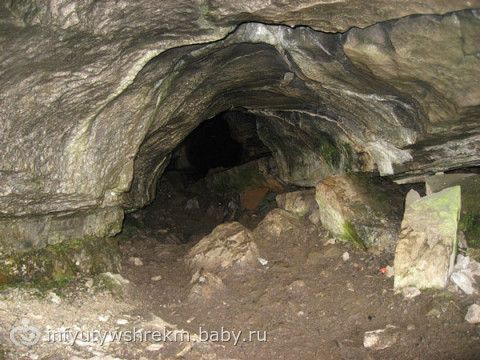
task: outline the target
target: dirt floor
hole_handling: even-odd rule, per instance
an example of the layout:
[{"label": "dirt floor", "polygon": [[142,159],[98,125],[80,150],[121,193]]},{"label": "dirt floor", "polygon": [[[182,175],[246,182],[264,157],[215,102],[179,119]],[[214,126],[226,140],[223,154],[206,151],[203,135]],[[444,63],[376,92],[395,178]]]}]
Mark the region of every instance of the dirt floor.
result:
[{"label": "dirt floor", "polygon": [[[468,306],[479,299],[451,291],[424,292],[411,300],[393,292],[393,278],[389,278],[379,270],[392,262],[392,255],[371,255],[343,243],[325,244],[330,239],[328,233],[305,220],[293,217],[278,218],[275,211],[261,221],[273,206],[270,202],[256,213],[243,212],[228,200],[197,196],[194,201],[188,193],[180,193],[168,184],[153,207],[128,218],[125,232],[119,237],[123,255],[121,277],[130,283],[123,283],[121,278],[109,282],[98,278],[81,278],[60,289],[44,292],[26,288],[6,290],[0,294],[0,335],[5,358],[12,359],[338,359],[480,359],[480,326],[468,324],[464,319]],[[262,260],[248,272],[229,273],[218,287],[207,283],[198,295],[190,270],[185,265],[184,256],[197,241],[221,222],[237,220],[253,230]],[[363,344],[365,332],[389,327],[392,340],[384,350],[366,349]],[[39,340],[32,346],[14,346],[11,341],[12,327],[18,330],[13,334],[22,341]],[[137,339],[117,338],[117,330],[137,332]]]}]

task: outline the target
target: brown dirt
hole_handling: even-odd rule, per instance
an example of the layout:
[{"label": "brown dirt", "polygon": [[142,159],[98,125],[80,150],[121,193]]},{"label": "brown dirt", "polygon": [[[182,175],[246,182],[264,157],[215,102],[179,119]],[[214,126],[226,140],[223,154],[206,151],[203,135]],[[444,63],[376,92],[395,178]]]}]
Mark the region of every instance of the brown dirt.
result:
[{"label": "brown dirt", "polygon": [[[480,327],[466,323],[464,317],[468,306],[479,299],[447,291],[429,291],[409,301],[393,291],[393,280],[380,272],[380,268],[392,263],[391,255],[376,256],[353,248],[346,244],[323,245],[329,235],[304,219],[296,219],[280,224],[277,232],[267,223],[262,223],[254,230],[261,257],[269,261],[266,266],[260,264],[244,274],[230,273],[223,279],[224,287],[216,291],[210,299],[196,300],[190,297],[192,273],[185,266],[183,258],[195,241],[222,221],[231,219],[225,205],[199,198],[200,209],[184,210],[188,195],[180,196],[170,189],[161,195],[169,194],[155,210],[136,219],[144,225],[157,224],[143,229],[132,228],[121,236],[123,257],[122,276],[131,282],[121,297],[87,287],[88,279],[81,279],[60,292],[62,304],[55,304],[47,298],[37,298],[19,290],[0,297],[0,316],[3,320],[0,335],[6,339],[9,328],[23,318],[28,318],[37,327],[73,327],[101,329],[124,328],[136,326],[147,328],[151,321],[165,321],[193,334],[199,334],[199,329],[211,331],[229,330],[242,331],[240,339],[246,339],[250,330],[260,331],[260,340],[266,332],[266,341],[260,341],[253,335],[253,341],[225,342],[163,342],[160,349],[145,349],[153,343],[113,343],[102,346],[40,343],[31,348],[11,347],[5,340],[6,358],[15,359],[172,359],[183,350],[181,358],[192,359],[446,359],[468,360],[480,359]],[[398,341],[384,350],[364,349],[363,336],[366,331],[385,328],[389,324],[397,327]],[[263,215],[239,212],[236,217],[253,229]],[[139,257],[144,265],[134,266],[131,257]],[[348,250],[350,260],[342,261],[342,254]],[[126,319],[128,324],[118,325],[118,319]],[[162,276],[160,281],[151,281],[155,276]],[[109,320],[99,321],[107,313]]]}]

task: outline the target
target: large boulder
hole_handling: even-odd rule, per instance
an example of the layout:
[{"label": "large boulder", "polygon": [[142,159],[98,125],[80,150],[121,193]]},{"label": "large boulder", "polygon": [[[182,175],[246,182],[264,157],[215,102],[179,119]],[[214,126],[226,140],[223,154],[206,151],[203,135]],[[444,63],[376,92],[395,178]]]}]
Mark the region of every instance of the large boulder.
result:
[{"label": "large boulder", "polygon": [[413,286],[419,288],[444,288],[447,284],[447,280],[453,269],[456,254],[458,221],[461,207],[461,190],[459,185],[422,198],[412,203],[406,208],[402,224],[402,228],[395,253],[394,268],[395,275],[394,282],[394,288],[401,288]]},{"label": "large boulder", "polygon": [[185,260],[187,264],[194,272],[201,271],[205,271],[222,276],[226,275],[232,271],[239,273],[253,268],[258,262],[258,250],[253,238],[253,233],[238,222],[231,222],[217,226],[212,232],[197,243],[187,254]]},{"label": "large boulder", "polygon": [[362,248],[371,247],[381,249],[390,249],[394,246],[399,227],[403,202],[402,195],[397,186],[380,178],[369,175],[357,174],[327,177],[316,186],[316,200],[318,204],[320,221],[331,232],[342,240],[349,241]]}]

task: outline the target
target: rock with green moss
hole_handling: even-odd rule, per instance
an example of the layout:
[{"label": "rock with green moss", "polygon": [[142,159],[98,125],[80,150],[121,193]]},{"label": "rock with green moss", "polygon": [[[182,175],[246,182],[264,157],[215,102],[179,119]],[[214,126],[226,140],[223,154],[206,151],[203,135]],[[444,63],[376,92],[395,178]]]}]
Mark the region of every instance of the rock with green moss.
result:
[{"label": "rock with green moss", "polygon": [[49,283],[63,283],[81,274],[96,274],[107,271],[118,271],[120,267],[120,254],[116,239],[110,238],[99,238],[89,237],[78,240],[49,245],[41,249],[31,250],[22,252],[0,253],[0,286],[10,285],[23,282],[44,284]]},{"label": "rock with green moss", "polygon": [[469,247],[480,248],[480,175],[468,173],[464,174],[460,173],[454,173],[450,174],[440,174],[427,178],[425,182],[427,194],[431,194],[452,186],[457,185],[461,186],[462,200],[462,207],[459,225],[459,230],[463,231]]},{"label": "rock with green moss", "polygon": [[369,248],[376,249],[393,249],[400,222],[403,205],[402,195],[397,185],[391,183],[381,178],[365,174],[348,174],[348,175],[328,177],[318,184],[316,188],[316,198],[319,208],[319,216],[323,226],[339,238],[355,245],[363,249]]},{"label": "rock with green moss", "polygon": [[105,272],[97,275],[94,279],[93,283],[95,288],[99,290],[105,290],[117,296],[121,296],[125,294],[127,287],[130,282],[119,274],[110,272]]},{"label": "rock with green moss", "polygon": [[412,203],[406,208],[402,224],[402,228],[396,250],[394,265],[395,277],[394,284],[395,288],[402,288],[412,286],[422,289],[429,288],[445,288],[448,278],[452,271],[456,254],[458,222],[461,208],[461,190],[459,185],[422,198]]},{"label": "rock with green moss", "polygon": [[113,236],[121,231],[124,214],[123,210],[118,207],[110,207],[65,214],[59,213],[44,215],[21,217],[0,217],[0,253],[2,249],[10,251],[19,251],[42,248],[48,245],[58,244],[64,242],[74,241],[79,238],[88,237],[94,237],[99,238],[104,237]]}]

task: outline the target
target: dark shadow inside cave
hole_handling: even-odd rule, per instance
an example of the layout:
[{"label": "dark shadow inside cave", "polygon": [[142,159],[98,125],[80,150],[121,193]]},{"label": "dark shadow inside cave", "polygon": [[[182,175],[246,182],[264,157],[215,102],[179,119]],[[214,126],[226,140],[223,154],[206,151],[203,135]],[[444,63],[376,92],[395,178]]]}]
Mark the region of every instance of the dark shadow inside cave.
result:
[{"label": "dark shadow inside cave", "polygon": [[204,121],[173,151],[171,161],[165,172],[179,171],[187,182],[195,182],[206,176],[209,172],[232,168],[259,158],[271,155],[270,151],[259,138],[257,131],[257,120],[255,116],[239,110],[233,110],[220,113],[213,117]]},{"label": "dark shadow inside cave", "polygon": [[245,224],[255,225],[267,211],[275,206],[275,197],[282,187],[280,180],[271,175],[276,173],[275,166],[271,151],[262,141],[257,132],[257,117],[240,109],[236,109],[220,113],[213,117],[204,121],[185,138],[172,153],[172,157],[169,164],[157,183],[155,200],[149,206],[127,215],[125,222],[125,230],[140,227],[147,230],[160,241],[178,243],[194,242],[210,232],[215,226],[228,221],[239,221]]}]

